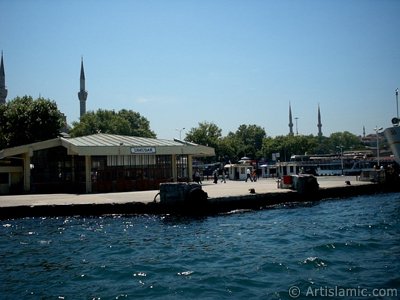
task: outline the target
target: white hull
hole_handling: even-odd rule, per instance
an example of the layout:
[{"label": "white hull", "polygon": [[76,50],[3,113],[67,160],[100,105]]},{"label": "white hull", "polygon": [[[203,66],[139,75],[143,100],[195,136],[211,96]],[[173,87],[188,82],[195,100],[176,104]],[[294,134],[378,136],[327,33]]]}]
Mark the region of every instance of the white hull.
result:
[{"label": "white hull", "polygon": [[400,126],[394,126],[392,127],[387,128],[384,130],[384,134],[394,155],[395,160],[399,165],[400,163]]}]

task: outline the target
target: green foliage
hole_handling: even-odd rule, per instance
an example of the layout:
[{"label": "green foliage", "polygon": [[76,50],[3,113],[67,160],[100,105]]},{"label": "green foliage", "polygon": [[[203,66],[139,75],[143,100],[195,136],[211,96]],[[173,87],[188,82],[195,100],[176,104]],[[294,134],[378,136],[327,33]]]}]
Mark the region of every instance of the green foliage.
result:
[{"label": "green foliage", "polygon": [[[221,134],[222,130],[215,124],[211,122],[200,122],[198,128],[191,128],[186,135],[185,140],[191,142],[202,145],[203,145],[215,148],[216,156],[219,157],[219,139],[221,138]],[[203,162],[210,162],[214,160],[213,158],[205,158]]]},{"label": "green foliage", "polygon": [[361,150],[365,148],[360,139],[360,138],[355,135],[348,132],[338,132],[333,134],[329,137],[316,137],[312,135],[306,136],[301,135],[297,136],[290,135],[284,136],[278,136],[274,138],[267,138],[263,140],[262,152],[265,158],[271,159],[272,153],[280,153],[280,157],[282,161],[289,160],[292,155],[323,154],[328,154],[337,153],[342,145],[343,151],[350,150]]},{"label": "green foliage", "polygon": [[79,122],[73,122],[73,127],[70,132],[71,136],[75,137],[100,133],[116,134],[143,137],[155,138],[156,134],[150,130],[150,125],[149,121],[138,113],[131,110],[126,110],[124,109],[118,112],[100,109],[95,112],[88,112],[82,116]]},{"label": "green foliage", "polygon": [[185,140],[203,145],[207,145],[215,149],[217,160],[225,162],[230,161],[236,161],[245,156],[250,156],[255,159],[260,153],[262,142],[266,135],[265,130],[257,125],[241,125],[235,133],[230,132],[226,137],[221,137],[221,129],[213,123],[204,122],[199,123],[199,127],[191,129],[186,136]]},{"label": "green foliage", "polygon": [[8,102],[0,107],[0,148],[4,148],[37,142],[57,137],[62,129],[65,125],[65,116],[59,111],[55,102],[41,97],[35,100],[30,96],[18,97]]},{"label": "green foliage", "polygon": [[319,137],[311,135],[290,135],[273,137],[267,137],[264,129],[256,125],[240,125],[236,132],[229,132],[227,136],[221,137],[221,129],[213,123],[204,122],[199,124],[199,127],[191,129],[187,135],[185,140],[215,148],[216,156],[212,161],[216,160],[225,163],[229,161],[236,162],[242,157],[245,156],[258,160],[262,159],[271,160],[273,153],[279,153],[281,161],[288,161],[292,155],[322,154],[326,154],[338,152],[338,147],[342,146],[344,151],[349,150],[360,150],[365,148],[361,142],[360,138],[348,132],[340,132],[332,134],[330,137]]},{"label": "green foliage", "polygon": [[229,135],[220,139],[218,145],[218,152],[217,156],[218,160],[225,162],[232,161],[230,162],[238,161],[240,158],[238,152],[239,154],[239,144],[236,139],[236,138],[233,133],[230,133]]},{"label": "green foliage", "polygon": [[311,154],[315,153],[318,143],[317,138],[312,135],[306,136],[300,135],[296,136],[292,135],[285,136],[278,136],[274,138],[268,138],[263,141],[262,152],[265,158],[271,159],[273,153],[280,153],[280,159],[283,161],[289,160],[292,155],[302,155]]},{"label": "green foliage", "polygon": [[[320,154],[337,153],[342,146],[343,151],[350,150],[360,150],[365,148],[359,137],[346,131],[333,133],[328,137],[321,137],[297,135],[278,136],[274,138],[267,136],[264,128],[256,125],[240,125],[236,132],[229,132],[227,136],[222,137],[222,130],[215,124],[211,122],[200,122],[198,127],[190,129],[184,140],[215,148],[216,158],[206,158],[207,161],[217,160],[222,162],[237,161],[243,156],[247,156],[253,159],[271,159],[273,153],[280,153],[280,160],[289,160],[291,155],[300,154]],[[4,105],[0,105],[0,149],[41,141],[57,137],[61,129],[65,126],[65,116],[58,110],[55,102],[41,98],[35,100],[29,96],[15,98]],[[149,121],[138,113],[131,110],[122,110],[118,112],[100,109],[95,112],[89,112],[82,116],[79,122],[74,122],[70,134],[75,137],[99,133],[104,133],[156,138],[156,134],[151,130]]]},{"label": "green foliage", "polygon": [[200,122],[198,127],[196,128],[191,128],[187,134],[186,135],[185,140],[188,141],[198,144],[205,145],[216,148],[218,148],[218,141],[221,137],[221,130],[218,126],[211,122],[212,123],[206,122]]},{"label": "green foliage", "polygon": [[231,137],[238,143],[237,152],[237,157],[239,158],[245,156],[255,159],[262,153],[260,151],[262,146],[263,140],[266,136],[266,132],[262,127],[255,125],[246,125],[242,124],[235,133],[231,133]]},{"label": "green foliage", "polygon": [[329,138],[329,149],[331,153],[335,153],[339,151],[338,148],[343,147],[343,150],[352,150],[363,149],[364,147],[359,137],[347,131],[343,131],[345,132],[340,132],[332,133]]}]

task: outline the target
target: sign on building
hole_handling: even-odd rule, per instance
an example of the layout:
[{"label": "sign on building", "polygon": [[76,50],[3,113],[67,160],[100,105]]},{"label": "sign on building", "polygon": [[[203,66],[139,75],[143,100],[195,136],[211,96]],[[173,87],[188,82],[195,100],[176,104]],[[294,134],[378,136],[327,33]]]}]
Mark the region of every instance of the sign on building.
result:
[{"label": "sign on building", "polygon": [[131,147],[131,154],[155,154],[156,152],[156,148],[154,147]]}]

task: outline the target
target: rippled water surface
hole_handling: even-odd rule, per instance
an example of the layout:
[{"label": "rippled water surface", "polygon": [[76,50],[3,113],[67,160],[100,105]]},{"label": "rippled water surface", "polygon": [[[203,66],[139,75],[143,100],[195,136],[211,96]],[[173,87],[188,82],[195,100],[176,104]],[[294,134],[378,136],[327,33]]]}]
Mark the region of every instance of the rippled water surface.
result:
[{"label": "rippled water surface", "polygon": [[[169,216],[114,216],[90,218],[73,217],[61,218],[32,218],[0,221],[0,299],[134,299],[138,298],[165,299],[290,299],[289,289],[294,286],[301,292],[300,298],[304,299],[309,288],[364,288],[370,290],[387,288],[396,289],[400,287],[400,194],[385,194],[376,196],[366,196],[291,207],[278,207],[274,209],[236,213],[200,218],[180,218]],[[400,299],[400,289],[397,297],[392,293],[390,299]]]}]

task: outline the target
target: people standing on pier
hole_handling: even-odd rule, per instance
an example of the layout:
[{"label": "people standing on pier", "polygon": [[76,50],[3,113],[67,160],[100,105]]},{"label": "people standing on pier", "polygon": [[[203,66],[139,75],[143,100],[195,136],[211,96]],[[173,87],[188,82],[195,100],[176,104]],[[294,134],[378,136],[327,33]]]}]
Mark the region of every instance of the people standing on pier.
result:
[{"label": "people standing on pier", "polygon": [[194,181],[198,183],[198,184],[202,184],[201,180],[201,176],[199,170],[197,169],[194,174]]},{"label": "people standing on pier", "polygon": [[221,177],[221,184],[222,182],[226,183],[226,179],[224,178],[226,178],[225,174],[225,170],[222,170]]},{"label": "people standing on pier", "polygon": [[257,174],[256,170],[253,170],[252,174],[252,178],[255,183],[257,180]]},{"label": "people standing on pier", "polygon": [[215,171],[214,169],[213,175],[214,181],[213,181],[216,185],[218,182],[218,169],[216,169]]}]

